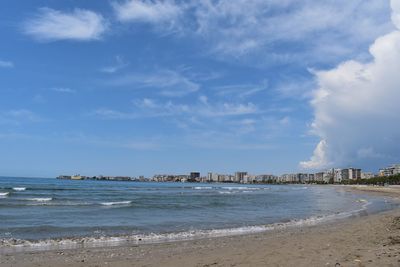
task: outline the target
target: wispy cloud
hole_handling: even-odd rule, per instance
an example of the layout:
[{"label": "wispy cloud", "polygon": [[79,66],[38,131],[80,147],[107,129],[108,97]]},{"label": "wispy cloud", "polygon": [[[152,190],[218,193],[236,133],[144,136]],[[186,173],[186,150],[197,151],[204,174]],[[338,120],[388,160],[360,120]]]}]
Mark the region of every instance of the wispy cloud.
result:
[{"label": "wispy cloud", "polygon": [[41,94],[37,94],[32,98],[33,102],[40,104],[42,104],[46,102],[46,98],[42,95]]},{"label": "wispy cloud", "polygon": [[210,101],[206,96],[201,95],[196,102],[186,103],[178,103],[170,101],[163,101],[147,98],[133,100],[134,106],[129,109],[124,111],[112,109],[99,109],[90,113],[90,115],[101,119],[110,120],[132,120],[161,121],[170,127],[175,128],[179,130],[179,136],[164,136],[165,140],[169,140],[168,144],[172,146],[204,148],[217,148],[233,150],[267,150],[274,147],[272,141],[275,136],[286,136],[293,125],[290,117],[281,115],[277,116],[267,114],[256,105],[250,102],[218,102]]},{"label": "wispy cloud", "polygon": [[91,112],[90,115],[102,118],[103,119],[109,119],[126,120],[147,117],[159,117],[178,116],[191,117],[195,116],[207,118],[226,117],[230,117],[248,115],[261,113],[261,112],[256,105],[250,102],[246,103],[232,103],[226,102],[210,104],[207,100],[205,101],[203,96],[197,104],[182,104],[171,102],[173,101],[161,102],[147,98],[133,101],[133,104],[138,108],[132,111],[124,112],[112,109],[102,108]]},{"label": "wispy cloud", "polygon": [[105,108],[99,108],[101,109],[96,109],[96,110],[89,113],[89,115],[95,116],[104,119],[109,119],[114,120],[114,119],[118,120],[135,119],[140,117],[137,114],[133,113],[123,112],[111,109]]},{"label": "wispy cloud", "polygon": [[250,102],[246,103],[231,103],[227,102],[217,103],[213,103],[211,104],[205,96],[201,96],[197,104],[179,104],[169,101],[165,103],[160,103],[154,100],[146,99],[141,100],[143,101],[136,101],[134,102],[136,106],[142,109],[142,111],[153,114],[161,114],[165,117],[165,114],[172,115],[179,115],[183,114],[188,115],[194,115],[204,117],[212,117],[235,116],[254,114],[261,112],[256,105]]},{"label": "wispy cloud", "polygon": [[92,11],[83,9],[75,9],[71,12],[64,12],[45,7],[40,9],[38,14],[24,22],[23,27],[23,32],[28,35],[40,41],[74,40],[79,41],[99,40],[106,31],[108,27],[108,23],[103,17],[103,16]]},{"label": "wispy cloud", "polygon": [[317,86],[315,80],[308,78],[303,77],[305,76],[296,76],[294,77],[288,77],[290,78],[283,77],[277,84],[273,89],[280,96],[284,98],[301,99],[308,99],[312,97],[312,92]]},{"label": "wispy cloud", "polygon": [[75,93],[77,92],[73,89],[66,87],[56,87],[49,89],[55,92],[61,93],[65,93],[70,94]]},{"label": "wispy cloud", "polygon": [[135,22],[158,23],[170,23],[176,19],[181,13],[181,7],[173,1],[150,1],[132,0],[121,2],[114,2],[112,5],[116,14],[117,18],[121,21],[126,22]]},{"label": "wispy cloud", "polygon": [[0,112],[0,124],[10,124],[19,125],[23,123],[30,123],[39,122],[43,121],[43,118],[31,111],[26,109],[13,109],[15,110],[4,111]]},{"label": "wispy cloud", "polygon": [[123,60],[124,59],[120,56],[116,56],[115,59],[115,64],[101,68],[100,71],[105,73],[109,73],[110,74],[115,73],[124,68],[128,66],[129,64]]},{"label": "wispy cloud", "polygon": [[[326,54],[324,58],[319,58],[318,61],[327,60],[326,52],[330,51],[329,55],[334,53],[336,57],[351,54],[360,45],[371,40],[380,34],[390,29],[386,13],[388,5],[379,0],[363,1],[324,1],[318,2],[305,0],[301,1],[294,0],[284,1],[275,0],[271,1],[256,0],[251,2],[244,0],[234,1],[223,0],[219,1],[202,1],[195,5],[195,16],[198,27],[196,32],[208,40],[213,45],[215,53],[239,56],[255,52],[258,56],[266,54],[269,61],[273,60],[284,61],[302,60],[306,61],[315,60],[322,54]],[[297,44],[295,52],[288,49],[292,44]],[[353,47],[350,51],[347,47]],[[282,46],[286,48],[282,50]]]},{"label": "wispy cloud", "polygon": [[117,86],[135,86],[135,88],[146,88],[158,90],[159,94],[170,97],[180,97],[197,91],[200,89],[200,85],[182,74],[176,71],[170,70],[159,70],[152,73],[135,73],[118,77],[108,82],[110,85]]},{"label": "wispy cloud", "polygon": [[268,82],[269,81],[265,80],[259,84],[235,84],[219,86],[215,87],[216,95],[221,96],[233,95],[239,98],[245,98],[249,97],[266,90],[268,87]]},{"label": "wispy cloud", "polygon": [[[156,0],[152,1],[137,0],[114,2],[113,7],[120,22],[143,22],[150,23],[162,29],[173,30],[192,37],[200,38],[208,52],[227,60],[250,59],[250,63],[267,64],[274,64],[279,63],[286,64],[296,62],[304,65],[318,63],[336,62],[349,56],[364,54],[359,48],[363,47],[380,35],[386,32],[392,28],[388,14],[389,4],[380,0],[354,1],[340,0],[336,1],[290,0],[259,0],[249,1],[245,0],[193,1]],[[160,31],[163,35],[166,31]]]},{"label": "wispy cloud", "polygon": [[111,138],[113,139],[108,138],[93,136],[89,136],[81,135],[73,140],[76,142],[80,142],[95,145],[95,146],[108,147],[121,148],[130,150],[145,151],[151,151],[158,150],[166,146],[164,142],[164,146],[160,141],[159,138],[139,138],[135,139],[123,137],[117,138]]},{"label": "wispy cloud", "polygon": [[0,68],[12,68],[14,67],[14,63],[10,61],[8,61],[0,60]]}]

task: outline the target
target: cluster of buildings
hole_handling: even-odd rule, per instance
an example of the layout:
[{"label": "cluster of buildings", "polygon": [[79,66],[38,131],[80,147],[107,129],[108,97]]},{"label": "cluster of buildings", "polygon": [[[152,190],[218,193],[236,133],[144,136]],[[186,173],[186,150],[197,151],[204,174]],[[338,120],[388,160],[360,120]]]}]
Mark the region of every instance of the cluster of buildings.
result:
[{"label": "cluster of buildings", "polygon": [[85,176],[77,174],[78,175],[61,175],[57,177],[57,179],[72,180],[94,180],[113,181],[148,181],[147,179],[142,176],[138,177],[122,176],[101,176],[103,175],[95,176]]},{"label": "cluster of buildings", "polygon": [[70,176],[66,175],[60,175],[57,179],[82,180],[98,180],[121,181],[142,181],[165,182],[202,182],[237,183],[241,183],[245,184],[252,183],[318,183],[325,184],[344,183],[351,180],[368,179],[378,176],[387,176],[400,174],[400,164],[396,164],[380,169],[378,175],[368,172],[364,172],[358,168],[346,168],[342,169],[334,168],[315,173],[297,173],[283,174],[279,176],[270,174],[254,175],[241,171],[236,172],[233,174],[222,174],[210,172],[205,176],[201,176],[200,172],[191,172],[188,174],[175,175],[171,174],[163,174],[155,175],[151,178],[146,178],[143,176],[138,177],[120,176],[94,176],[92,177],[77,175]]},{"label": "cluster of buildings", "polygon": [[393,175],[400,174],[400,164],[396,164],[383,168],[379,170],[379,176],[389,176]]},{"label": "cluster of buildings", "polygon": [[365,173],[360,170],[362,169],[350,168],[345,169],[330,169],[322,172],[314,173],[301,173],[285,174],[278,176],[270,174],[254,175],[250,174],[247,172],[236,172],[233,174],[222,174],[210,172],[205,176],[200,176],[200,172],[193,172],[188,175],[156,175],[150,180],[157,182],[209,182],[232,183],[245,183],[243,184],[252,183],[341,183],[347,180],[355,180],[363,178],[371,178],[375,176],[371,173]]}]

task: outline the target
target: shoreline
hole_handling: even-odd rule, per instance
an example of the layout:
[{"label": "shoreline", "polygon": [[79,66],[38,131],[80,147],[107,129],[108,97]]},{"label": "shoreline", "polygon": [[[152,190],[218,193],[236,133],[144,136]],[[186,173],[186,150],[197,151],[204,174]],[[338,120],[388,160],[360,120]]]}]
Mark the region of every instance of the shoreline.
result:
[{"label": "shoreline", "polygon": [[[83,249],[119,247],[134,245],[156,244],[165,243],[189,241],[211,238],[217,238],[233,236],[258,234],[282,230],[288,230],[292,228],[298,228],[328,223],[348,219],[352,217],[365,216],[368,214],[374,214],[392,209],[371,210],[367,207],[372,203],[360,197],[356,202],[363,203],[361,207],[355,210],[345,211],[322,215],[314,215],[309,217],[275,222],[266,224],[259,224],[244,226],[240,226],[229,228],[202,229],[177,232],[132,234],[127,234],[104,236],[79,236],[63,237],[35,240],[11,238],[6,238],[0,239],[0,255],[11,253],[25,253],[58,250]],[[339,191],[350,192],[353,194],[366,194],[356,188],[345,186],[330,186]],[[374,194],[369,193],[369,195],[378,195]]]},{"label": "shoreline", "polygon": [[[336,220],[313,225],[307,225],[239,235],[147,244],[126,244],[118,246],[95,248],[59,249],[44,251],[21,252],[5,253],[0,259],[0,266],[83,266],[261,266],[269,265],[284,266],[333,266],[337,263],[348,266],[377,266],[377,262],[382,266],[398,266],[400,262],[400,208],[366,216]],[[355,186],[341,186],[344,190],[382,195],[396,198],[400,197],[400,187],[395,188]]]}]

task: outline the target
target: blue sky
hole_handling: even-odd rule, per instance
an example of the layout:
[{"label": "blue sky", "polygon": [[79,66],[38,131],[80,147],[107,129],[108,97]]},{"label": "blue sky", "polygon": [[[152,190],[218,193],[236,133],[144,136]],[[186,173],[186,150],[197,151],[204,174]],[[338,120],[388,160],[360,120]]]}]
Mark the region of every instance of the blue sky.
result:
[{"label": "blue sky", "polygon": [[[278,173],[312,170],[333,166],[344,167],[352,164],[374,171],[379,167],[400,160],[390,141],[382,152],[378,141],[366,135],[358,145],[350,148],[348,144],[359,138],[341,140],[335,129],[353,127],[355,121],[368,121],[374,114],[364,119],[364,113],[340,107],[350,114],[361,114],[344,126],[340,121],[346,114],[324,110],[325,106],[336,107],[335,96],[353,97],[351,91],[342,92],[329,82],[329,74],[341,80],[340,67],[350,61],[368,66],[377,59],[368,49],[378,38],[396,31],[396,1],[366,0],[340,1],[276,1],[226,1],[118,1],[17,1],[5,0],[0,3],[0,148],[0,175],[53,177],[59,174],[150,175],[158,173],[184,173],[195,170],[226,173],[244,169],[252,173]],[[339,124],[334,127],[320,122],[327,114]],[[328,105],[318,97],[327,89],[332,97]],[[388,85],[389,96],[396,96],[399,87]],[[396,141],[399,136],[399,129],[392,128],[389,136]],[[360,122],[359,133],[369,131]],[[389,116],[384,114],[376,117],[377,122]]]}]

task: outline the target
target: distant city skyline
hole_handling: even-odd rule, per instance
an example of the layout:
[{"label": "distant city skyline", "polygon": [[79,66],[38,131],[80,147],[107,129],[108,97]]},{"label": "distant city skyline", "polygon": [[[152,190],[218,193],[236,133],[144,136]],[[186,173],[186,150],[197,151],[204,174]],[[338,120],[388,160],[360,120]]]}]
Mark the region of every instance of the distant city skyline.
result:
[{"label": "distant city skyline", "polygon": [[242,170],[257,173],[281,173],[314,172],[338,166],[343,168],[354,167],[376,172],[381,167],[400,162],[400,127],[398,123],[400,91],[400,52],[400,5],[396,0],[338,1],[243,1],[174,1],[111,0],[107,1],[55,1],[51,0],[19,1],[4,0],[0,4],[0,152],[0,176],[55,177],[64,173],[80,173],[90,175],[113,175],[150,176],[157,173],[188,173],[192,171],[226,173]]}]

